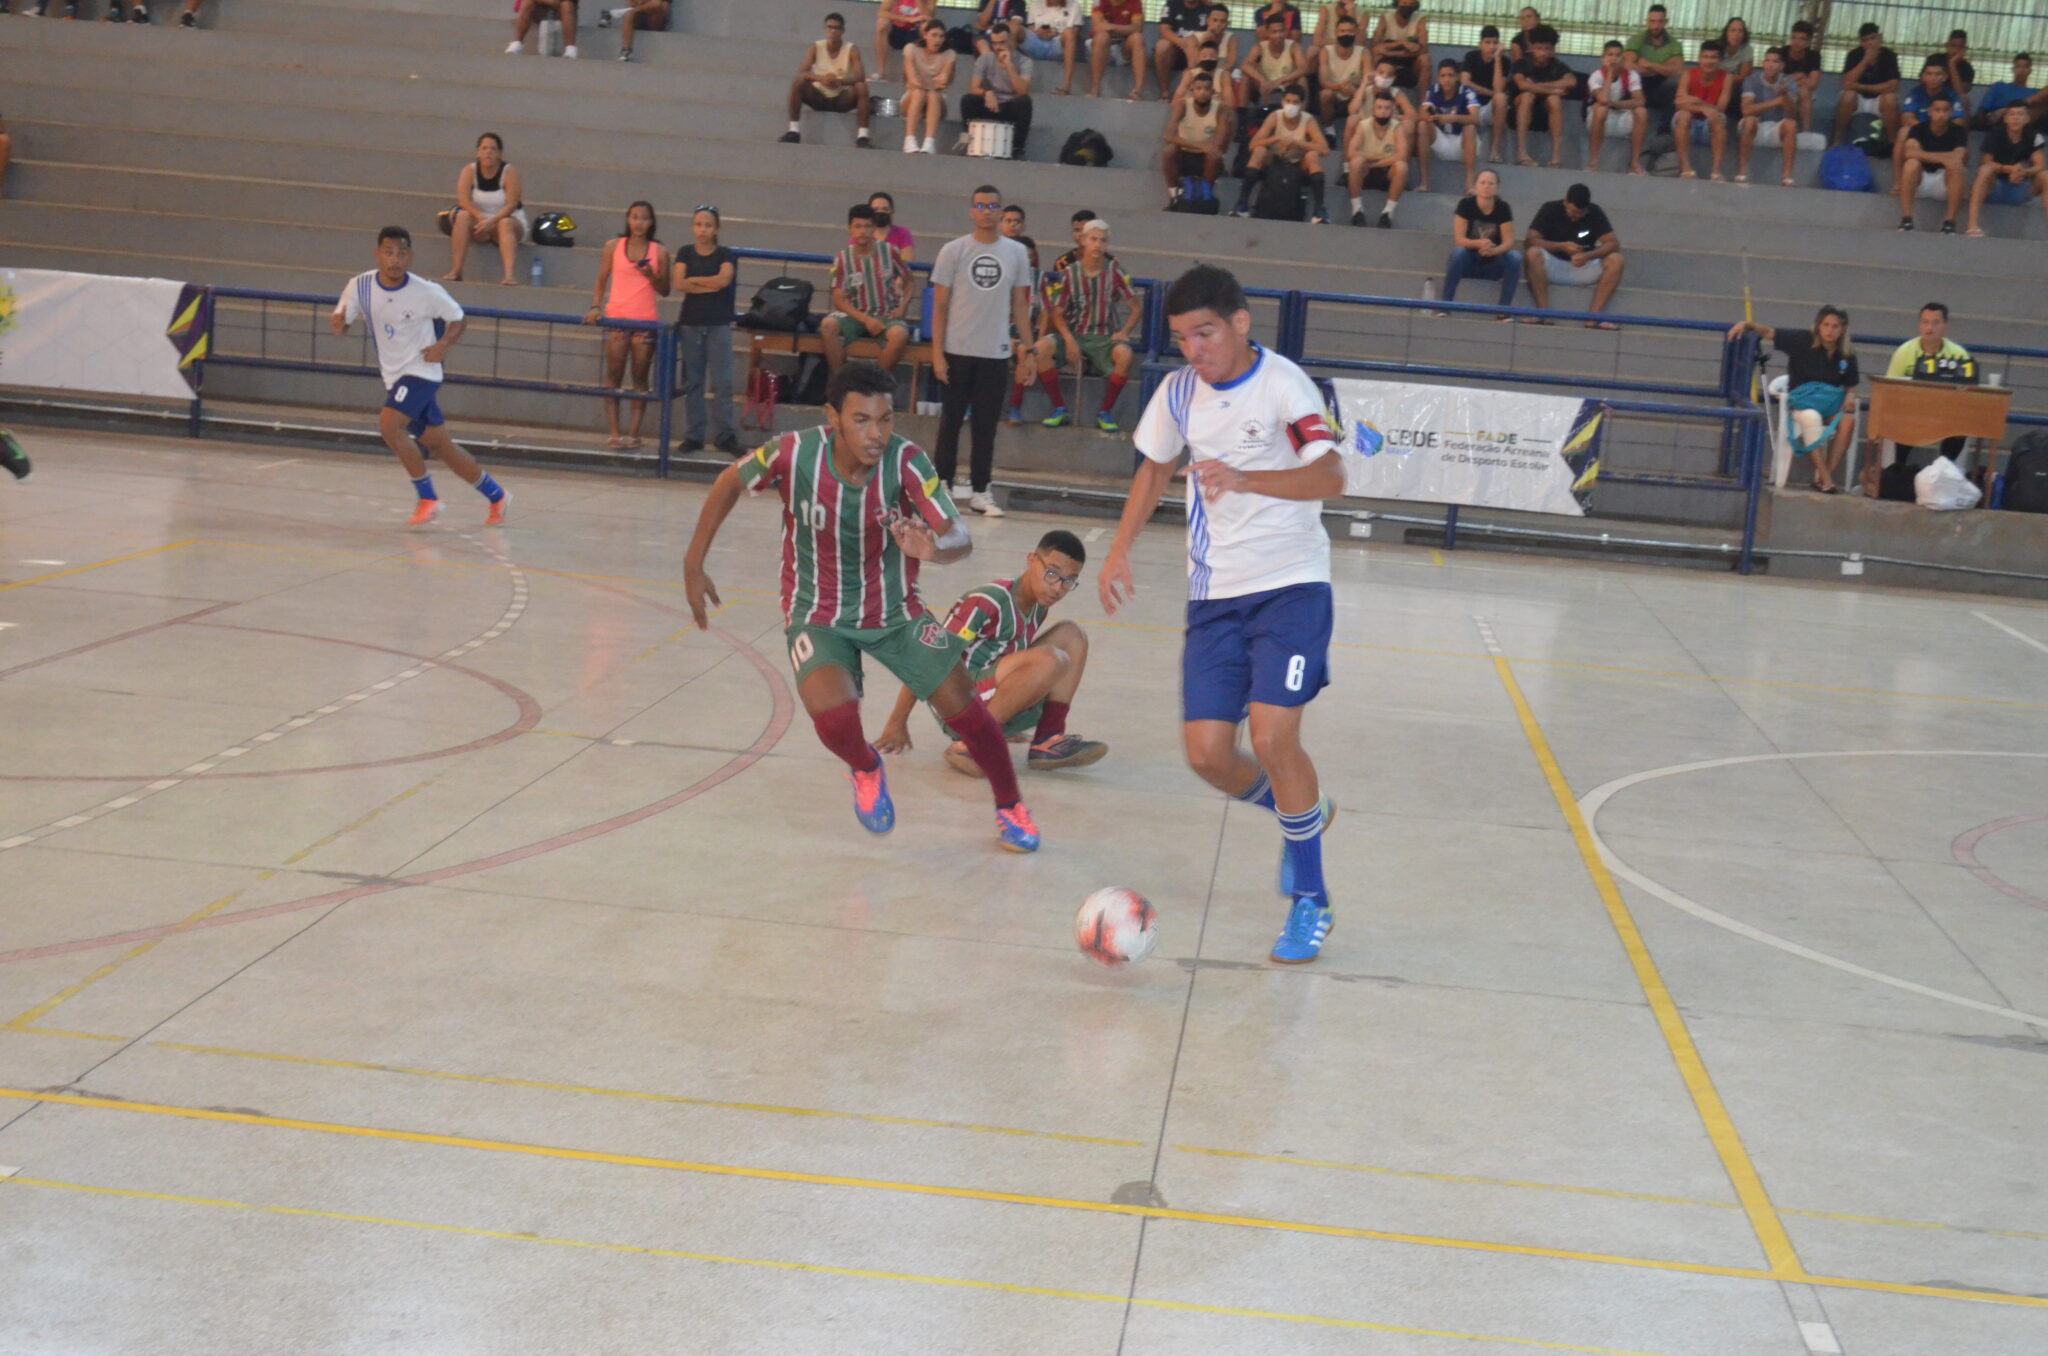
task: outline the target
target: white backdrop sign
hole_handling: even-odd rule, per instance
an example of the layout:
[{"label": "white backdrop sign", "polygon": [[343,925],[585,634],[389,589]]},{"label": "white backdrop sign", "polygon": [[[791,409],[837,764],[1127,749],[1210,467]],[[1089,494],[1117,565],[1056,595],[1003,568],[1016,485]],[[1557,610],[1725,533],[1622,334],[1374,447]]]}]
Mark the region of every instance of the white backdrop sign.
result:
[{"label": "white backdrop sign", "polygon": [[1350,495],[1583,516],[1598,472],[1600,439],[1608,412],[1600,402],[1578,398],[1395,382],[1341,379],[1330,382],[1347,453],[1346,493]]},{"label": "white backdrop sign", "polygon": [[0,269],[0,385],[189,400],[194,393],[187,370],[204,356],[208,293],[179,281],[117,277],[28,269]]}]

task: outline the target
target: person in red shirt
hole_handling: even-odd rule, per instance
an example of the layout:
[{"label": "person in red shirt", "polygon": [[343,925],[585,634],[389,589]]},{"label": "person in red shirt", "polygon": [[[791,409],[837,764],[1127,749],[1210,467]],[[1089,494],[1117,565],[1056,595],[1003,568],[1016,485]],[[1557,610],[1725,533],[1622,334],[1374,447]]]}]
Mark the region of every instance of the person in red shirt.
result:
[{"label": "person in red shirt", "polygon": [[1133,88],[1129,97],[1133,101],[1140,99],[1145,86],[1146,64],[1144,57],[1144,14],[1142,0],[1096,0],[1092,18],[1091,77],[1090,97],[1100,97],[1102,80],[1113,50],[1123,52],[1126,65],[1133,71]]},{"label": "person in red shirt", "polygon": [[1728,119],[1725,107],[1730,80],[1728,72],[1720,68],[1721,46],[1718,41],[1710,40],[1700,44],[1698,64],[1688,69],[1681,80],[1675,101],[1673,133],[1680,159],[1681,178],[1695,180],[1698,176],[1693,168],[1688,137],[1693,130],[1693,120],[1698,118],[1711,149],[1711,179],[1717,182],[1723,181],[1722,165],[1727,143]]}]

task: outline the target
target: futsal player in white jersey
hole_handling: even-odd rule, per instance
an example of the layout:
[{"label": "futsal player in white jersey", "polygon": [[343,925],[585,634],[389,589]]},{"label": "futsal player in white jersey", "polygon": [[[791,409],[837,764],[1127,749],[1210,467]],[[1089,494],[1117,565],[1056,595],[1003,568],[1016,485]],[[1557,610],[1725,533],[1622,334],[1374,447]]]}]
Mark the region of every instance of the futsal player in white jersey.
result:
[{"label": "futsal player in white jersey", "polygon": [[441,507],[421,453],[427,451],[482,494],[489,505],[485,526],[502,525],[510,495],[448,436],[436,397],[443,378],[442,359],[467,327],[462,309],[441,285],[409,273],[413,247],[407,229],[391,225],[380,231],[377,242],[378,268],[355,277],[344,289],[330,318],[331,331],[342,337],[357,320],[367,319],[387,393],[380,417],[380,433],[412,479],[419,499],[409,525],[425,524],[438,515]]},{"label": "futsal player in white jersey", "polygon": [[[1332,626],[1329,547],[1319,502],[1343,490],[1342,462],[1321,394],[1298,366],[1250,341],[1251,319],[1243,289],[1228,271],[1202,264],[1180,276],[1165,295],[1169,327],[1187,366],[1166,378],[1148,405],[1134,438],[1143,459],[1097,585],[1105,610],[1113,614],[1135,591],[1127,553],[1150,519],[1184,452],[1191,456],[1188,508],[1188,604],[1182,672],[1184,739],[1188,764],[1205,781],[1236,798],[1274,811],[1284,835],[1280,880],[1290,911],[1270,958],[1293,965],[1315,960],[1333,923],[1322,871],[1320,838],[1334,812],[1300,739],[1303,710],[1327,681],[1327,655]],[[1251,753],[1237,747],[1237,728],[1249,719]]]}]

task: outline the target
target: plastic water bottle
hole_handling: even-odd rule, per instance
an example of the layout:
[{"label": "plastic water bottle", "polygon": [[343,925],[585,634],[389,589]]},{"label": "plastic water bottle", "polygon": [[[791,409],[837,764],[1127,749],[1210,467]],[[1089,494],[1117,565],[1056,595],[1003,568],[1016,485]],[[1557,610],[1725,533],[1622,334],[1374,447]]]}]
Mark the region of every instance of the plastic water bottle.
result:
[{"label": "plastic water bottle", "polygon": [[532,258],[529,273],[530,285],[535,288],[543,287],[544,270],[542,261],[537,251]]},{"label": "plastic water bottle", "polygon": [[1434,276],[1425,277],[1421,292],[1421,298],[1426,301],[1434,301],[1437,297],[1437,282]]}]

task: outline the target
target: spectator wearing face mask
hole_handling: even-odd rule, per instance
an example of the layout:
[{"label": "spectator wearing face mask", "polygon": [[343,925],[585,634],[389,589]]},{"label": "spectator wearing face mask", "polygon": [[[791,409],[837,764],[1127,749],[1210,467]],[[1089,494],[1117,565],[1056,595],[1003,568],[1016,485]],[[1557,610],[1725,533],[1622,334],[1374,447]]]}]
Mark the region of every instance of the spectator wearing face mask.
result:
[{"label": "spectator wearing face mask", "polygon": [[876,239],[889,247],[906,266],[914,259],[914,238],[912,233],[894,219],[894,198],[887,191],[877,191],[868,196],[867,205],[873,210]]},{"label": "spectator wearing face mask", "polygon": [[1213,186],[1220,174],[1234,128],[1230,109],[1215,92],[1213,81],[1206,71],[1195,70],[1187,93],[1174,99],[1167,119],[1162,160],[1168,190],[1169,208],[1182,197],[1184,181],[1193,179]]},{"label": "spectator wearing face mask", "polygon": [[1401,0],[1381,13],[1372,41],[1374,60],[1391,59],[1395,64],[1395,84],[1406,89],[1418,89],[1424,81],[1429,49],[1427,19],[1421,16],[1419,0]]},{"label": "spectator wearing face mask", "polygon": [[1380,89],[1373,94],[1370,116],[1354,121],[1346,147],[1345,161],[1350,192],[1351,224],[1358,227],[1368,224],[1362,198],[1365,190],[1385,191],[1388,197],[1376,220],[1380,228],[1391,228],[1396,207],[1406,184],[1411,143],[1410,125],[1398,115],[1392,92]]},{"label": "spectator wearing face mask", "polygon": [[1191,64],[1182,71],[1175,93],[1176,97],[1185,97],[1189,82],[1196,71],[1205,71],[1211,76],[1218,96],[1235,109],[1239,104],[1239,64],[1238,39],[1229,31],[1230,10],[1222,4],[1211,4],[1204,29],[1187,43]]},{"label": "spectator wearing face mask", "polygon": [[1162,100],[1172,99],[1176,72],[1192,67],[1194,60],[1189,51],[1188,39],[1199,39],[1206,27],[1210,0],[1167,0],[1159,21],[1157,37],[1153,46],[1153,60],[1156,85]]},{"label": "spectator wearing face mask", "polygon": [[1315,225],[1324,223],[1324,158],[1329,152],[1328,144],[1315,120],[1307,114],[1305,91],[1297,84],[1284,88],[1280,108],[1268,116],[1252,140],[1248,172],[1242,183],[1239,200],[1231,215],[1248,216],[1250,195],[1254,185],[1262,181],[1266,166],[1279,159],[1297,165],[1311,197],[1311,220]]},{"label": "spectator wearing face mask", "polygon": [[1319,74],[1318,112],[1326,133],[1334,137],[1339,113],[1346,110],[1362,91],[1366,77],[1366,48],[1359,43],[1356,19],[1341,16],[1335,24],[1332,40],[1321,48],[1318,59]]}]

